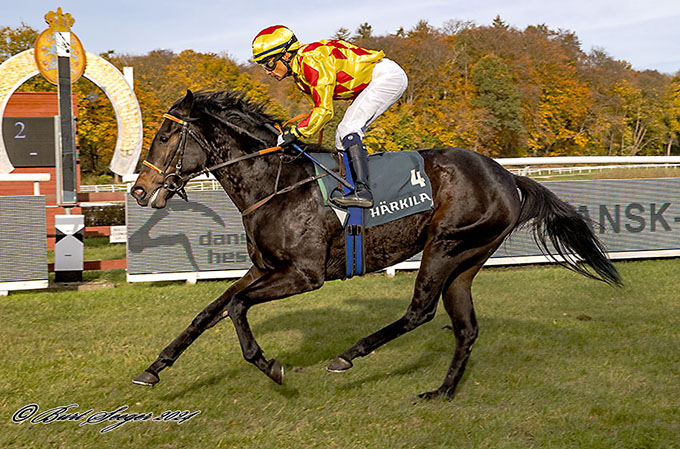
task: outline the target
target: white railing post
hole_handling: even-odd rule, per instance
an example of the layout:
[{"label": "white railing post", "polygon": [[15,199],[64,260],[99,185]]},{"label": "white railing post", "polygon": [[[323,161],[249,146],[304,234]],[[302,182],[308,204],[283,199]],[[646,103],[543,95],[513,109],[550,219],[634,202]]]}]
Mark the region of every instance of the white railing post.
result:
[{"label": "white railing post", "polygon": [[40,195],[40,182],[47,182],[51,180],[51,175],[47,173],[12,173],[8,174],[0,174],[0,182],[33,182],[33,195],[38,196]]}]

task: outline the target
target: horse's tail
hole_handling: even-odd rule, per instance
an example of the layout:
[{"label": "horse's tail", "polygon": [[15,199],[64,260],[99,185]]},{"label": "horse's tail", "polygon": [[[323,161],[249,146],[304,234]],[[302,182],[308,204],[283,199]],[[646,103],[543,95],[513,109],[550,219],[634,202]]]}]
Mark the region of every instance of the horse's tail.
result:
[{"label": "horse's tail", "polygon": [[[515,176],[515,182],[522,194],[522,206],[518,220],[517,227],[528,225],[533,232],[534,239],[542,252],[564,266],[586,276],[612,284],[621,285],[622,281],[616,269],[608,258],[603,244],[597,237],[588,222],[574,207],[563,201],[547,188],[526,177],[520,176]],[[582,263],[589,265],[595,273],[586,269]],[[553,250],[560,258],[552,254]]]}]

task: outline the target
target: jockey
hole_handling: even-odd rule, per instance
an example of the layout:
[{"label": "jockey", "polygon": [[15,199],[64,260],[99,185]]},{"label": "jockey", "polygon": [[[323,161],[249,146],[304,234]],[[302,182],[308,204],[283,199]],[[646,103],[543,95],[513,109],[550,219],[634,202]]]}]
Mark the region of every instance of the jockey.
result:
[{"label": "jockey", "polygon": [[279,25],[265,28],[252,41],[253,61],[262,65],[267,73],[279,81],[291,75],[297,87],[306,95],[312,106],[311,113],[296,126],[285,130],[279,138],[279,145],[287,145],[299,138],[307,138],[321,130],[334,114],[333,99],[352,101],[335,133],[336,149],[347,151],[356,187],[350,194],[330,201],[341,207],[361,207],[368,208],[373,206],[373,197],[368,184],[367,150],[362,141],[368,126],[400,98],[407,86],[407,76],[400,66],[385,57],[383,52],[365,49],[341,40],[323,40],[305,45],[300,44],[292,31],[287,27]]}]

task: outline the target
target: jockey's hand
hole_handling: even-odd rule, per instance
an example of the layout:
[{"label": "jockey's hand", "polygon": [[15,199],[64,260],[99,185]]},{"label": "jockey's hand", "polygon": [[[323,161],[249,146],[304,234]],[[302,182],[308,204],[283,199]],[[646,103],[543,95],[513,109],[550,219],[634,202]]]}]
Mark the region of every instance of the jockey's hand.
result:
[{"label": "jockey's hand", "polygon": [[297,141],[297,137],[290,131],[290,128],[285,128],[282,133],[278,136],[277,141],[277,146],[284,148],[288,146]]}]

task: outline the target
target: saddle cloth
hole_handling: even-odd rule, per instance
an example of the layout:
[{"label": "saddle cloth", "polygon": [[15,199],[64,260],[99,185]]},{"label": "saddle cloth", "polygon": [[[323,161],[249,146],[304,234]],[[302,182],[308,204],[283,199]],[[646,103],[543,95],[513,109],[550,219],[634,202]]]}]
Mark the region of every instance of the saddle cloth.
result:
[{"label": "saddle cloth", "polygon": [[[424,169],[424,162],[422,156],[416,151],[402,151],[370,154],[368,158],[369,172],[369,183],[374,199],[374,206],[366,211],[364,215],[364,227],[370,227],[382,224],[414,214],[433,209],[432,187]],[[333,197],[342,195],[341,185],[329,175],[318,180],[324,200],[324,204],[328,205],[328,199]],[[338,168],[337,156],[330,153],[309,153],[326,167],[337,172]],[[315,165],[316,174],[324,173],[322,169]]]}]

